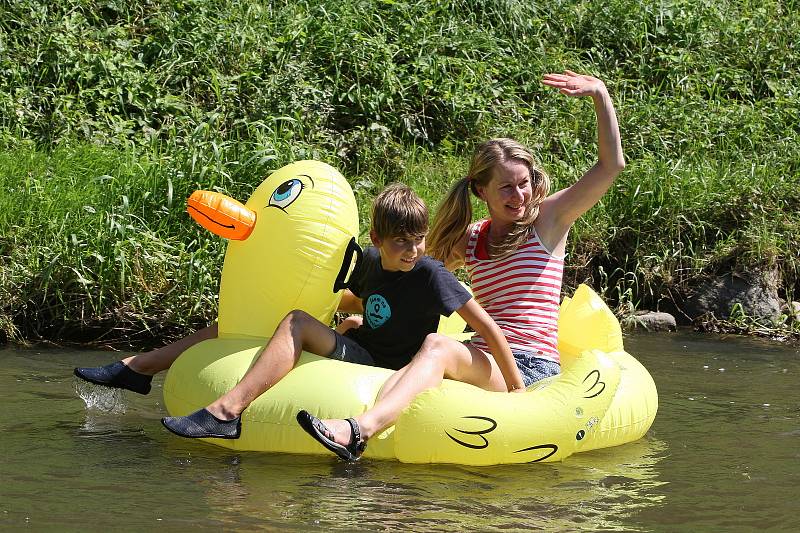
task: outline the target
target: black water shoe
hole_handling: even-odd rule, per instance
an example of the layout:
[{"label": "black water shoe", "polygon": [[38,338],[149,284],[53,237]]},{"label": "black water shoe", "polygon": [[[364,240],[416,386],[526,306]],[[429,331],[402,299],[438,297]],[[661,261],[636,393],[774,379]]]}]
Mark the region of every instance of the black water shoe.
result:
[{"label": "black water shoe", "polygon": [[366,442],[362,440],[359,426],[355,419],[351,418],[346,419],[350,426],[351,432],[351,439],[349,444],[345,446],[335,442],[334,436],[328,428],[316,417],[302,409],[296,416],[297,421],[305,431],[326,448],[334,453],[347,462],[353,462],[358,460],[363,453],[366,447]]},{"label": "black water shoe", "polygon": [[179,436],[189,438],[209,438],[238,439],[241,433],[241,417],[237,417],[231,420],[227,421],[219,419],[204,408],[189,415],[181,417],[168,417],[162,418],[162,424],[170,431]]},{"label": "black water shoe", "polygon": [[151,389],[152,376],[147,375],[136,372],[120,361],[111,364],[99,367],[75,368],[74,371],[75,376],[92,383],[115,388],[119,388],[129,390],[144,395],[148,394]]}]

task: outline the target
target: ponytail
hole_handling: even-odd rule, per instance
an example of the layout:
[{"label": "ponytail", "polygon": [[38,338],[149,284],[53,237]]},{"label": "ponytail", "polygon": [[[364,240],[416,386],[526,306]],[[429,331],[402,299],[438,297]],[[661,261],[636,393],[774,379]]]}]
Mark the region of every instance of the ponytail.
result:
[{"label": "ponytail", "polygon": [[472,219],[472,208],[470,198],[471,179],[466,177],[456,181],[438,207],[427,241],[427,254],[446,264],[458,242],[462,239]]},{"label": "ponytail", "polygon": [[455,183],[439,207],[428,240],[428,254],[445,263],[451,256],[456,245],[463,237],[471,221],[472,213],[470,198],[470,192],[479,197],[477,186],[487,187],[494,176],[494,168],[508,161],[517,161],[526,165],[529,169],[532,188],[532,198],[522,219],[515,222],[509,232],[497,243],[489,243],[487,252],[492,259],[502,258],[516,251],[530,236],[534,229],[534,222],[538,216],[540,203],[549,195],[550,179],[537,163],[529,150],[517,141],[504,138],[489,139],[478,147],[473,155],[467,176]]}]

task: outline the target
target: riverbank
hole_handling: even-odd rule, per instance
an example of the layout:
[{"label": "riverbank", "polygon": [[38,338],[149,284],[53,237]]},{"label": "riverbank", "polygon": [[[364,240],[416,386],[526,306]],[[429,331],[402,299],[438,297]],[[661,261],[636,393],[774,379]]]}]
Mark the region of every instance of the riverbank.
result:
[{"label": "riverbank", "polygon": [[[3,305],[0,320],[6,339],[141,348],[182,336],[188,330],[205,325],[215,318],[217,293],[225,243],[193,223],[185,212],[185,198],[197,184],[163,175],[182,175],[175,152],[161,162],[142,156],[88,146],[55,149],[48,153],[20,150],[0,158],[0,219],[3,226],[0,294]],[[620,191],[634,183],[648,191],[642,176],[627,170],[608,198],[577,225],[570,243],[568,268],[565,273],[565,295],[583,282],[590,283],[623,318],[643,308],[671,311],[684,326],[696,317],[695,326],[702,331],[731,332],[797,339],[797,323],[782,317],[774,324],[754,320],[740,310],[730,315],[688,317],[680,312],[692,293],[708,281],[714,250],[695,247],[692,254],[676,255],[665,247],[688,248],[696,243],[673,240],[682,229],[664,222],[628,216],[613,224],[609,214],[626,195]],[[417,156],[398,179],[411,183],[433,206],[453,177],[459,166],[466,165],[466,158]],[[367,207],[381,183],[362,177],[353,183],[361,211],[362,241],[366,241]],[[248,197],[252,184],[230,178],[209,188],[222,188],[243,201]],[[779,272],[793,264],[772,257],[772,268]],[[245,170],[244,175],[263,176],[267,169]],[[718,273],[742,263],[727,262],[718,265]],[[689,181],[675,180],[675,186],[689,186],[699,193]],[[650,235],[651,248],[636,245]],[[656,239],[659,229],[668,241]],[[654,209],[661,212],[669,207],[661,204]],[[609,251],[615,247],[623,251],[617,255]],[[687,212],[685,217],[697,217],[697,213]],[[273,160],[264,166],[283,164]],[[695,197],[696,206],[705,200]]]},{"label": "riverbank", "polygon": [[[184,213],[186,197],[196,188],[217,189],[244,200],[269,171],[295,159],[319,158],[341,169],[355,190],[364,229],[369,202],[387,181],[406,181],[434,207],[452,180],[464,173],[473,145],[488,136],[514,136],[534,148],[558,189],[571,183],[595,161],[594,123],[590,102],[567,99],[539,84],[541,73],[569,68],[593,73],[606,81],[618,110],[628,166],[604,200],[575,225],[570,242],[564,292],[589,282],[623,317],[638,309],[665,310],[684,322],[699,318],[686,314],[687,304],[715,280],[768,273],[777,299],[800,301],[800,77],[800,53],[789,39],[800,32],[800,15],[777,2],[724,2],[712,5],[641,5],[636,2],[567,2],[538,6],[523,2],[325,2],[252,2],[239,6],[200,0],[114,3],[61,1],[12,3],[0,23],[4,51],[0,58],[0,176],[0,339],[143,346],[172,338],[214,319],[224,243],[197,228]],[[796,334],[798,325],[779,314],[753,328]],[[714,317],[741,329],[753,318],[734,306]]]}]

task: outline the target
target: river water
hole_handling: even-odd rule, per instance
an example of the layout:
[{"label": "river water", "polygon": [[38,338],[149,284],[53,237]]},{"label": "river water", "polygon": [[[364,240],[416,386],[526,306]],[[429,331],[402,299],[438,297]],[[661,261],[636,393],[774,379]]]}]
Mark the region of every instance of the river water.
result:
[{"label": "river water", "polygon": [[636,335],[625,338],[625,346],[651,371],[659,390],[659,412],[649,434],[639,441],[610,449],[575,455],[560,463],[486,467],[415,465],[369,460],[348,466],[334,458],[257,453],[238,453],[170,435],[162,426],[161,378],[148,397],[90,387],[82,392],[96,393],[89,408],[78,395],[72,367],[100,365],[118,359],[118,353],[45,349],[0,349],[0,529],[37,531],[140,530],[192,530],[489,531],[543,530],[708,531],[800,531],[798,496],[800,484],[800,349],[751,339],[682,333],[667,335]]}]

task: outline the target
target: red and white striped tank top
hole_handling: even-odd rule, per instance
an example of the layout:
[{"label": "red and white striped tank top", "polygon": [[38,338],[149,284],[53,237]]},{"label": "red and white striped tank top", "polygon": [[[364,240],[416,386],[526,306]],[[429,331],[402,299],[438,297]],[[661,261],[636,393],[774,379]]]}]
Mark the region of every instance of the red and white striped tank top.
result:
[{"label": "red and white striped tank top", "polygon": [[[466,248],[465,263],[475,299],[495,321],[505,335],[512,352],[521,351],[532,353],[540,357],[560,362],[557,346],[557,325],[564,259],[554,255],[542,245],[536,232],[510,256],[497,260],[488,259],[487,243],[490,220],[483,220],[472,226]],[[482,337],[475,335],[470,342],[478,348],[488,352],[488,346]]]}]

